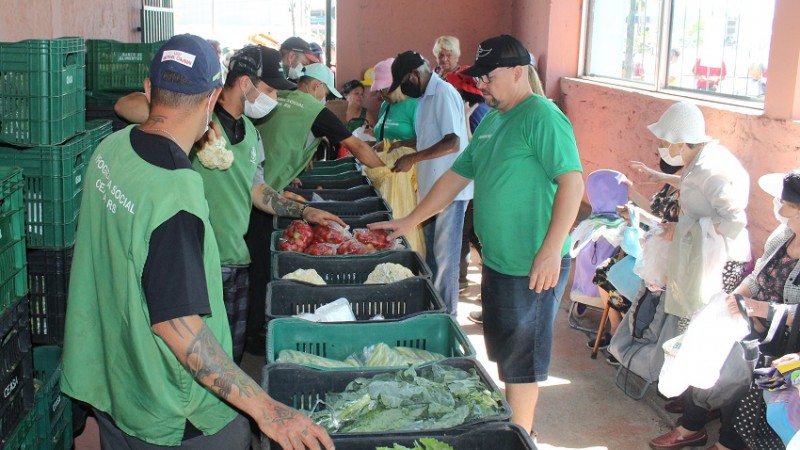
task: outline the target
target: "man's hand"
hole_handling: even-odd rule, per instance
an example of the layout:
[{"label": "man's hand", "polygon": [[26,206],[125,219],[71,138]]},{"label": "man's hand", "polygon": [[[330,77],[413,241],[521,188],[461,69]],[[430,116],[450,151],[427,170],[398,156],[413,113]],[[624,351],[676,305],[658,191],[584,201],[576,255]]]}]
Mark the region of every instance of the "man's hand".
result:
[{"label": "man's hand", "polygon": [[397,159],[392,170],[394,172],[407,172],[411,170],[416,162],[414,156],[415,156],[414,152],[400,157]]},{"label": "man's hand", "polygon": [[629,165],[633,172],[639,174],[644,177],[640,183],[644,184],[651,183],[658,183],[663,182],[664,179],[663,174],[650,168],[643,163],[638,161],[631,161]]},{"label": "man's hand", "polygon": [[261,431],[281,446],[285,450],[321,450],[320,443],[328,450],[333,450],[335,446],[325,430],[303,414],[274,400],[270,400],[271,404],[266,408],[263,416],[256,420]]},{"label": "man's hand", "polygon": [[335,222],[344,227],[347,225],[336,215],[326,211],[311,207],[306,207],[303,211],[302,215],[304,220],[310,223],[316,224],[325,225],[329,222]]},{"label": "man's hand", "polygon": [[529,289],[535,290],[538,295],[541,292],[555,287],[558,282],[561,268],[561,262],[560,249],[553,251],[548,251],[541,248],[534,258],[529,277]]},{"label": "man's hand", "polygon": [[290,183],[290,186],[296,188],[301,188],[303,185],[302,181],[298,178],[294,178]]},{"label": "man's hand", "polygon": [[214,143],[216,140],[221,139],[222,134],[221,129],[217,123],[212,120],[209,124],[209,129],[195,144],[196,148],[201,149],[206,146],[206,144]]},{"label": "man's hand", "polygon": [[388,235],[387,240],[392,241],[408,233],[416,224],[409,220],[407,216],[403,218],[387,221],[373,223],[366,226],[371,230],[388,230],[393,231]]}]

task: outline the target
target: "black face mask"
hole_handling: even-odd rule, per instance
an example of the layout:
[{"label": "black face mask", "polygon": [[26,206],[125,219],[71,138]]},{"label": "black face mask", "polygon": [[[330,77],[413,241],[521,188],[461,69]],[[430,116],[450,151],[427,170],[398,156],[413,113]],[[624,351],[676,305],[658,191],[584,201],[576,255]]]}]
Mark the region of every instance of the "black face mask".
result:
[{"label": "black face mask", "polygon": [[419,86],[413,83],[409,80],[400,84],[400,88],[402,93],[411,98],[420,98],[423,94],[423,93]]}]

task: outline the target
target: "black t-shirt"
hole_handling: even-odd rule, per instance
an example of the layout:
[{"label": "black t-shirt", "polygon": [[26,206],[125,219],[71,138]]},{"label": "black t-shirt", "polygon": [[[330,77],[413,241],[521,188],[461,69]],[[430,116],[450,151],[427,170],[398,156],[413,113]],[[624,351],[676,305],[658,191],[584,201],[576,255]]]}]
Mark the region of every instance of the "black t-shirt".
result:
[{"label": "black t-shirt", "polygon": [[[203,251],[204,229],[202,221],[196,216],[182,210],[155,229],[151,236],[148,255],[142,274],[142,284],[149,311],[151,325],[181,317],[195,315],[206,315],[211,313],[203,262]],[[191,164],[187,156],[179,146],[172,141],[160,135],[145,133],[136,128],[130,134],[131,144],[137,155],[150,164],[167,170],[186,169],[192,170]]]},{"label": "black t-shirt", "polygon": [[313,122],[311,130],[312,134],[316,137],[327,137],[332,144],[337,145],[342,141],[352,136],[352,134],[335,114],[330,110],[326,108],[323,108]]},{"label": "black t-shirt", "polygon": [[217,102],[215,106],[215,112],[225,134],[228,138],[231,145],[235,145],[241,142],[245,137],[246,132],[243,118],[235,119],[224,108],[221,103]]}]

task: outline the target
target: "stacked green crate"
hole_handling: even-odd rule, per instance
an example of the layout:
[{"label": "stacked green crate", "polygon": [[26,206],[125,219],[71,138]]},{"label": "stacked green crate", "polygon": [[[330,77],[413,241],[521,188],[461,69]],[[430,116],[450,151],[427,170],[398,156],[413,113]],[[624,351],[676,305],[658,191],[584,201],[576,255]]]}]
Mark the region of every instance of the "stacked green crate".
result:
[{"label": "stacked green crate", "polygon": [[72,416],[72,407],[69,398],[61,394],[60,387],[62,349],[57,346],[42,346],[34,348],[33,354],[34,370],[34,377],[39,383],[34,399],[35,423],[35,434],[36,446],[38,450],[67,450],[71,448],[73,439]]},{"label": "stacked green crate", "polygon": [[105,91],[124,92],[141,91],[143,87],[143,81],[148,76],[150,63],[163,42],[147,43],[125,43],[112,40],[95,40],[91,39],[86,41],[87,53],[87,89],[93,93]]},{"label": "stacked green crate", "polygon": [[31,450],[36,449],[36,437],[35,430],[33,425],[35,413],[34,411],[30,411],[23,419],[10,435],[5,439],[0,441],[0,448],[7,450]]},{"label": "stacked green crate", "polygon": [[23,191],[23,179],[21,170],[17,167],[0,167],[0,314],[2,314],[27,293],[28,289],[27,282],[24,228]]},{"label": "stacked green crate", "polygon": [[51,40],[29,40],[13,43],[0,43],[0,141],[18,145],[43,145],[58,144],[83,131],[85,126],[85,65],[84,40],[80,38],[62,38]]}]

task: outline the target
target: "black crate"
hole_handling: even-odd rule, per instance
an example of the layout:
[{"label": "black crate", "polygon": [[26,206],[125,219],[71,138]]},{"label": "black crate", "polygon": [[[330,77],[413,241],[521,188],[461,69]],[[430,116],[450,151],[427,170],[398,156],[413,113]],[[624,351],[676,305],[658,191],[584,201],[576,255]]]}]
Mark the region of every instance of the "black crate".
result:
[{"label": "black crate", "polygon": [[29,287],[32,341],[37,344],[61,344],[63,340],[69,278],[74,246],[65,249],[51,250],[39,250],[29,249],[27,253],[28,263],[28,279]]},{"label": "black crate", "polygon": [[313,313],[319,307],[343,297],[349,301],[357,321],[369,320],[377,314],[382,314],[386,320],[395,320],[427,313],[444,313],[446,309],[442,300],[429,279],[415,277],[388,284],[352,285],[336,285],[320,286],[286,280],[278,280],[270,282],[267,287],[266,307],[265,314],[268,319],[293,316],[302,313]]},{"label": "black crate", "polygon": [[33,371],[32,348],[30,336],[30,323],[26,299],[4,313],[12,316],[10,320],[4,317],[0,321],[5,322],[11,321],[13,325],[0,336],[0,393],[0,442],[10,436],[18,424],[33,407]]},{"label": "black crate", "polygon": [[288,187],[284,190],[303,196],[308,201],[312,201],[312,194],[318,194],[323,200],[336,201],[352,201],[364,198],[377,197],[381,197],[381,195],[375,187],[366,185],[361,185],[348,189],[326,189],[320,190]]},{"label": "black crate", "polygon": [[[387,213],[379,219],[384,221],[383,217],[389,217],[385,220],[391,220],[391,208],[383,198],[372,197],[353,201],[342,201],[310,202],[306,205],[335,214],[344,220],[346,218],[352,218],[359,219],[364,216],[376,213]],[[297,219],[275,216],[273,216],[273,226],[275,230],[285,229],[291,222]],[[361,228],[357,226],[351,228]]]},{"label": "black crate", "polygon": [[331,256],[311,256],[294,252],[282,252],[274,254],[271,267],[273,280],[281,279],[285,275],[299,269],[314,269],[328,285],[351,284],[363,284],[378,264],[385,263],[396,263],[408,268],[417,276],[430,279],[432,275],[430,269],[417,252],[408,250],[383,252],[368,258],[353,258],[344,263],[341,257]]},{"label": "black crate", "polygon": [[356,437],[345,435],[334,435],[332,439],[336,447],[349,450],[374,450],[378,447],[392,447],[395,443],[411,448],[418,439],[424,437],[430,437],[446,443],[458,450],[493,450],[497,449],[510,450],[536,450],[537,448],[530,436],[519,425],[503,422],[496,422],[479,425],[468,429],[460,429],[448,431],[423,431],[402,435],[391,435],[368,437]]},{"label": "black crate", "polygon": [[[397,370],[384,370],[320,371],[293,364],[276,363],[265,366],[262,373],[262,388],[275,400],[293,408],[309,410],[314,407],[319,399],[324,400],[327,393],[343,391],[349,383],[357,378],[371,378],[380,373],[395,372]],[[449,358],[437,363],[465,370],[474,369],[481,379],[492,392],[499,392],[499,389],[486,371],[477,360],[470,358]],[[396,436],[420,436],[420,431],[369,433],[343,433],[333,434],[332,437],[346,437],[359,440],[392,439]],[[497,422],[507,422],[511,415],[511,409],[506,400],[502,398],[500,405],[502,410],[500,415],[479,420],[470,421],[451,429],[451,431],[470,429],[479,424]],[[263,450],[277,449],[281,447],[262,435],[261,444]],[[351,449],[349,446],[339,445],[339,448]],[[418,373],[425,368],[416,368]],[[499,445],[492,448],[506,448]],[[324,408],[324,405],[316,408]]]},{"label": "black crate", "polygon": [[[0,389],[5,388],[11,374],[19,369],[20,363],[25,357],[30,355],[31,344],[30,325],[30,319],[27,298],[23,298],[14,307],[9,309],[5,312],[0,320],[4,327],[0,336]],[[3,400],[0,400],[0,410],[4,405]]]},{"label": "black crate", "polygon": [[[390,212],[382,211],[384,212],[374,212],[365,214],[358,216],[344,216],[340,217],[351,229],[366,228],[368,224],[376,222],[393,220]],[[280,217],[275,216],[273,219],[273,225],[275,230],[285,230],[291,222],[299,219]]]},{"label": "black crate", "polygon": [[348,189],[360,186],[372,186],[372,183],[368,177],[364,176],[358,176],[345,179],[332,179],[322,176],[313,176],[302,179],[303,185],[302,187],[306,189]]}]

